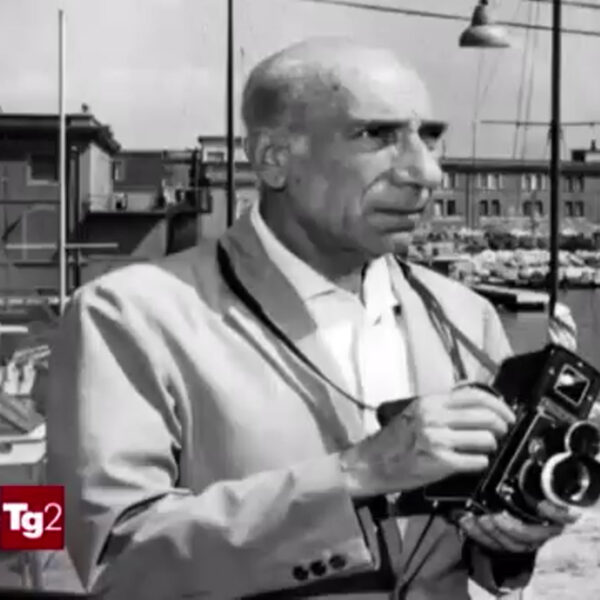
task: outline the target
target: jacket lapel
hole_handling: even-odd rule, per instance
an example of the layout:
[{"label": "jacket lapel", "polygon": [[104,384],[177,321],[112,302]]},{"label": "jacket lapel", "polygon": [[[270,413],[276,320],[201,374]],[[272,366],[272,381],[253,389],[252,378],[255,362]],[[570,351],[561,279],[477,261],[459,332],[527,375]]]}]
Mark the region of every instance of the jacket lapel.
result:
[{"label": "jacket lapel", "polygon": [[[251,223],[248,211],[222,236],[221,242],[228,254],[234,271],[246,289],[261,306],[266,314],[301,351],[314,364],[335,384],[344,389],[342,377],[337,365],[318,335],[317,327],[303,302],[287,279],[269,259]],[[324,383],[284,349],[283,354],[289,358],[288,362],[307,389],[306,400],[311,403],[311,410],[321,416],[339,445],[346,446],[364,437],[364,430],[359,410],[331,386]],[[250,324],[244,313],[230,308],[227,315],[239,327],[247,329]]]},{"label": "jacket lapel", "polygon": [[[407,333],[407,341],[415,396],[449,391],[454,384],[454,369],[447,351],[430,318],[426,307],[418,294],[414,291],[394,257],[388,257],[388,263],[395,292],[401,303],[402,313]],[[405,565],[404,578],[411,578],[424,562],[427,555],[432,552],[446,528],[445,523],[439,519],[435,519],[430,525],[426,536],[419,543],[419,540],[428,526],[429,515],[404,518],[403,557],[411,557],[410,563]],[[418,543],[418,551],[412,555]]]},{"label": "jacket lapel", "polygon": [[427,309],[420,297],[410,285],[402,270],[394,258],[390,256],[388,262],[393,288],[400,301],[407,334],[407,343],[410,360],[410,365],[415,395],[422,395],[446,391],[454,384],[454,369],[447,351],[441,339],[433,325]]}]

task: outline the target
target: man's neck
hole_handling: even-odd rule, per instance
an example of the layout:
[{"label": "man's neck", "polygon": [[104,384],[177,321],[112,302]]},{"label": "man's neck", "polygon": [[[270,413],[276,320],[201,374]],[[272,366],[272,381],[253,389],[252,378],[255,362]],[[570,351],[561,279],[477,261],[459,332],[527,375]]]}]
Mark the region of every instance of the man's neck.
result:
[{"label": "man's neck", "polygon": [[262,219],[281,244],[306,264],[341,288],[352,293],[359,294],[361,289],[363,267],[369,258],[348,252],[343,252],[330,248],[321,248],[313,235],[309,236],[307,232],[295,221],[280,214],[275,207],[281,206],[283,202],[272,203],[261,202],[259,208]]}]

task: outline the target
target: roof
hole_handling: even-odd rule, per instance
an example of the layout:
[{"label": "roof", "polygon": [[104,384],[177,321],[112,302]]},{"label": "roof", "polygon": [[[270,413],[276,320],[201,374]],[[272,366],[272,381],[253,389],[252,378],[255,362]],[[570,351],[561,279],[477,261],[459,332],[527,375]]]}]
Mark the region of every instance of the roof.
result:
[{"label": "roof", "polygon": [[[491,171],[500,172],[511,172],[515,173],[536,172],[548,173],[550,169],[550,160],[528,159],[498,158],[444,157],[440,160],[442,166],[446,169],[450,170],[455,169],[461,172],[487,172]],[[600,177],[600,163],[566,160],[561,161],[562,172],[598,174]]]},{"label": "roof", "polygon": [[[21,137],[40,136],[58,133],[59,119],[58,114],[10,113],[0,113],[0,136],[6,137],[12,135]],[[116,140],[110,127],[101,123],[90,113],[66,114],[67,134],[76,138],[86,138],[94,141],[108,152],[115,155],[120,149],[120,145]]]}]

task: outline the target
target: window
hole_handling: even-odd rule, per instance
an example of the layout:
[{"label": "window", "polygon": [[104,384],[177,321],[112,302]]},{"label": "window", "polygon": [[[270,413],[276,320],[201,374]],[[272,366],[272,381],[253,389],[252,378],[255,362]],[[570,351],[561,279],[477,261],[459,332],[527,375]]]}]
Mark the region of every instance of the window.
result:
[{"label": "window", "polygon": [[456,201],[453,199],[448,199],[447,202],[446,208],[446,212],[447,216],[454,216],[457,214],[456,211]]},{"label": "window", "polygon": [[536,216],[543,216],[544,212],[543,202],[539,200],[535,202],[535,212]]},{"label": "window", "polygon": [[124,181],[125,177],[125,162],[122,160],[115,160],[112,164],[112,177],[114,182],[120,182]]},{"label": "window", "polygon": [[524,191],[528,191],[545,190],[547,186],[547,178],[545,174],[539,173],[528,173],[521,176],[521,189]]},{"label": "window", "polygon": [[524,217],[525,216],[532,216],[532,205],[531,201],[526,200],[528,201],[523,202],[522,209]]},{"label": "window", "polygon": [[207,161],[210,162],[223,162],[225,159],[225,152],[223,151],[208,151],[207,154]]},{"label": "window", "polygon": [[566,201],[565,204],[565,216],[569,217],[573,217],[574,214],[573,203],[572,201]]},{"label": "window", "polygon": [[497,173],[479,173],[477,177],[477,185],[479,189],[498,190],[502,188],[503,184],[502,175]]},{"label": "window", "polygon": [[457,177],[456,173],[444,172],[442,180],[442,189],[455,189],[457,186]]},{"label": "window", "polygon": [[563,191],[574,193],[583,192],[585,188],[585,180],[583,176],[579,175],[569,175],[565,176],[563,186]]},{"label": "window", "polygon": [[32,183],[54,183],[58,181],[58,166],[56,156],[41,154],[29,156],[29,178]]},{"label": "window", "polygon": [[479,205],[479,216],[483,216],[484,217],[489,215],[488,201],[484,199],[485,200],[480,200]]},{"label": "window", "polygon": [[433,207],[434,217],[440,217],[444,216],[444,201],[440,199],[435,199]]},{"label": "window", "polygon": [[546,175],[542,174],[536,174],[535,177],[535,183],[536,187],[535,189],[541,190],[545,190],[547,187],[547,179]]},{"label": "window", "polygon": [[575,217],[583,217],[585,213],[585,209],[584,202],[582,201],[577,201],[574,206],[575,210]]},{"label": "window", "polygon": [[499,199],[495,199],[491,201],[491,216],[493,216],[497,217],[501,215],[501,205]]}]

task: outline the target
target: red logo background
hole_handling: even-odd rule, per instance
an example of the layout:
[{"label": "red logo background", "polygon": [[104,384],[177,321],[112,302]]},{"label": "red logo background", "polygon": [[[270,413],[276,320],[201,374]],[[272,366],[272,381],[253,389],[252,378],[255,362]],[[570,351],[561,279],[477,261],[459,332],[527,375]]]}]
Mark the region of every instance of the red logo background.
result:
[{"label": "red logo background", "polygon": [[[0,486],[0,549],[7,550],[47,550],[62,549],[64,545],[64,486]],[[26,509],[17,511],[14,507],[10,512],[6,510],[7,503],[19,503],[27,505]],[[10,528],[18,520],[18,530]]]}]

